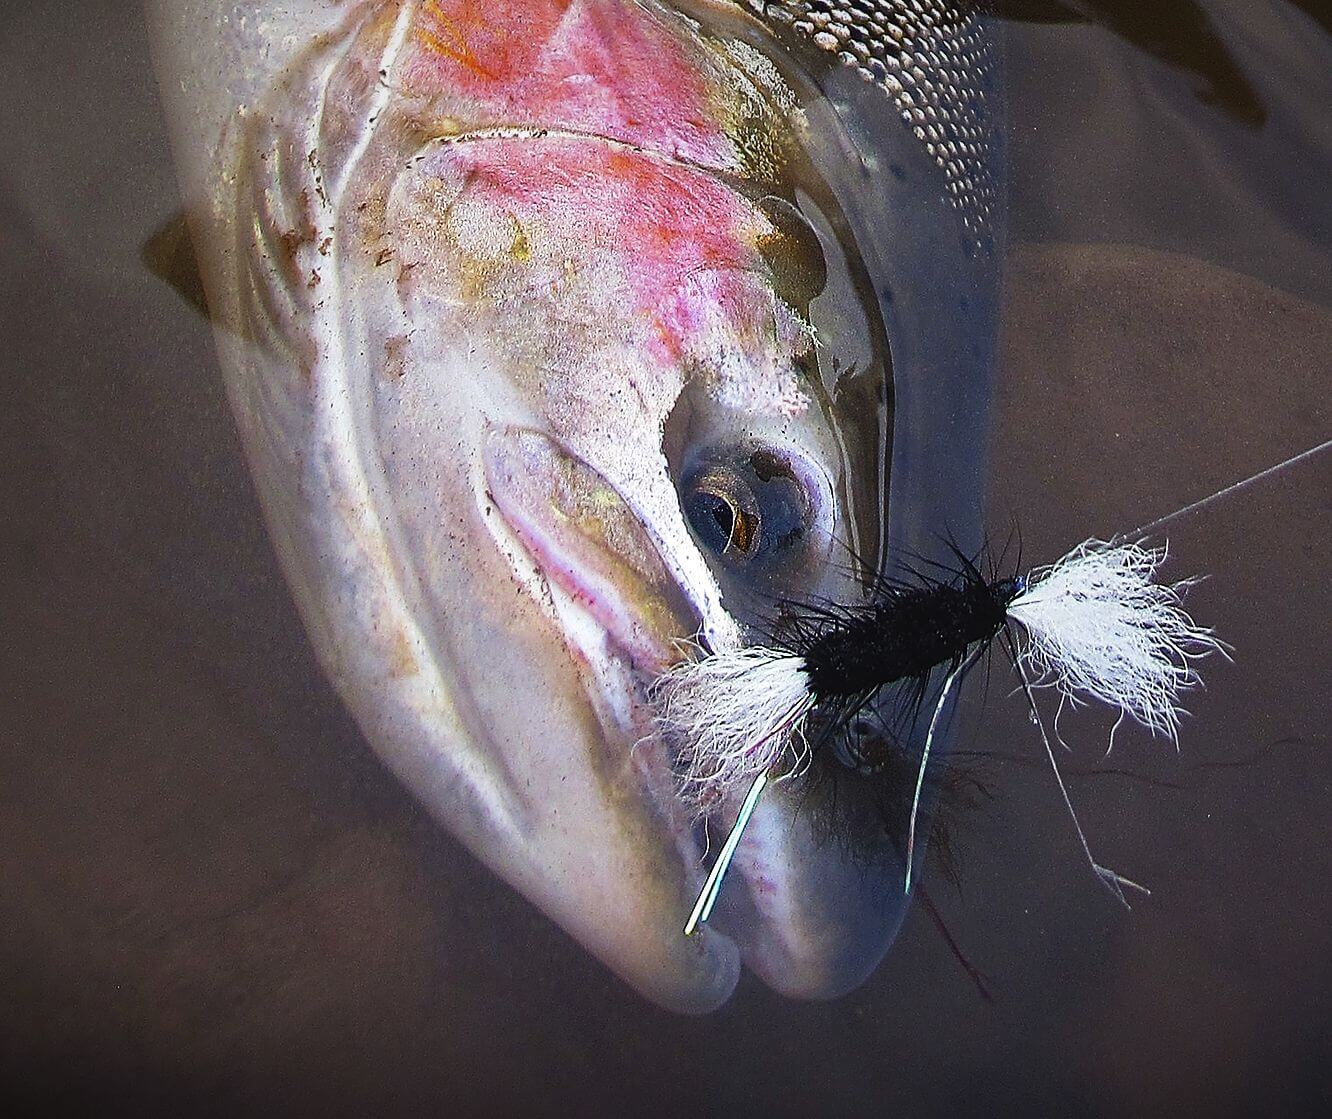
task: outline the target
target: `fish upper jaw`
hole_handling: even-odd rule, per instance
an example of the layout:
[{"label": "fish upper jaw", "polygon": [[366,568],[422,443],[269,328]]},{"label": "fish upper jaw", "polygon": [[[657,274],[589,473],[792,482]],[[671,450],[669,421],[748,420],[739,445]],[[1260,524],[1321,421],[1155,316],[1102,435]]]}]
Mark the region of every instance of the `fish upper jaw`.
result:
[{"label": "fish upper jaw", "polygon": [[593,617],[636,667],[647,673],[659,672],[679,657],[677,644],[682,626],[688,634],[698,628],[697,612],[665,568],[650,538],[620,496],[601,475],[536,430],[501,426],[487,431],[482,455],[489,493],[507,524],[547,577]]},{"label": "fish upper jaw", "polygon": [[[702,854],[689,811],[676,797],[670,759],[657,734],[647,694],[651,679],[680,656],[680,643],[698,630],[699,613],[663,563],[653,540],[614,488],[593,468],[545,434],[528,427],[500,424],[486,427],[480,445],[485,493],[499,516],[487,518],[487,526],[528,599],[539,603],[556,630],[562,649],[551,649],[550,668],[572,677],[595,721],[568,724],[551,752],[566,772],[545,776],[565,783],[590,777],[604,821],[572,820],[572,827],[585,830],[584,871],[572,875],[566,865],[543,882],[544,907],[627,981],[664,1006],[689,1012],[709,1011],[728,997],[739,976],[739,950],[728,938],[710,930],[702,938],[687,941],[680,932],[681,917],[702,880]],[[568,815],[570,804],[531,803],[535,829],[545,829],[550,816]],[[640,863],[638,874],[607,878],[606,866]],[[515,709],[527,705],[535,696],[512,696]]]}]

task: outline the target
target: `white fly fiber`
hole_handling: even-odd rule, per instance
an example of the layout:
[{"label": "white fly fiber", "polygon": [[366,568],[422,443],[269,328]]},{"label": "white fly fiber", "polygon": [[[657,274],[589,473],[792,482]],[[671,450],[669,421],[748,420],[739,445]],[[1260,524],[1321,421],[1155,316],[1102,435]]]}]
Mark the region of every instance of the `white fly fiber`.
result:
[{"label": "white fly fiber", "polygon": [[1182,606],[1181,590],[1189,584],[1154,584],[1153,577],[1166,556],[1166,549],[1149,549],[1136,543],[1112,544],[1090,539],[1053,565],[1031,572],[1026,589],[1009,604],[1007,614],[1022,625],[1027,638],[1018,654],[1038,685],[1055,687],[1067,701],[1077,702],[1088,695],[1122,711],[1155,733],[1177,742],[1181,693],[1201,682],[1191,661],[1226,648],[1208,629],[1197,627]]},{"label": "white fly fiber", "polygon": [[807,752],[803,731],[804,721],[815,702],[802,658],[760,646],[719,653],[676,665],[659,678],[652,690],[660,727],[668,743],[680,751],[682,795],[701,812],[710,811],[734,791],[787,757],[794,769]]}]

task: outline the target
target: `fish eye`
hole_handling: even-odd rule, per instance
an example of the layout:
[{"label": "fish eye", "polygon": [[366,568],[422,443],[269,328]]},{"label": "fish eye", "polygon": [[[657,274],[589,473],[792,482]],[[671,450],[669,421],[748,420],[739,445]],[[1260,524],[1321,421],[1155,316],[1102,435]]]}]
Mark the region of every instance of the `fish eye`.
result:
[{"label": "fish eye", "polygon": [[813,521],[815,498],[785,456],[764,447],[734,449],[701,462],[685,477],[681,495],[683,511],[698,542],[729,569],[768,569],[781,565],[799,553],[808,538]]}]

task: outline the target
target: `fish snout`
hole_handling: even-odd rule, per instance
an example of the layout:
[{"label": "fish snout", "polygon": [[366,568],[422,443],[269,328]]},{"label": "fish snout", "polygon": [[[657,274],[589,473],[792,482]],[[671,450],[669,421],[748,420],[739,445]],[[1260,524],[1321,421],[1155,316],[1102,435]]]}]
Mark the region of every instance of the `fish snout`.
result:
[{"label": "fish snout", "polygon": [[[548,585],[552,609],[601,726],[602,743],[588,747],[619,758],[625,782],[616,795],[630,797],[647,830],[588,838],[591,844],[642,843],[644,852],[672,847],[674,905],[640,898],[632,906],[639,914],[655,908],[658,925],[643,931],[642,956],[607,961],[634,984],[650,944],[664,939],[736,953],[766,984],[791,997],[831,998],[853,989],[870,973],[892,942],[906,909],[900,861],[888,845],[879,818],[854,788],[830,798],[801,781],[777,782],[751,823],[735,860],[733,875],[711,924],[686,942],[680,929],[704,870],[707,834],[722,835],[725,811],[703,822],[679,795],[670,744],[661,740],[647,696],[657,675],[681,658],[699,625],[699,611],[682,588],[643,521],[613,485],[588,463],[540,431],[516,427],[494,427],[485,436],[483,459],[489,494],[506,525]],[[856,834],[855,853],[833,835]],[[578,764],[579,751],[571,738],[568,764]]]}]

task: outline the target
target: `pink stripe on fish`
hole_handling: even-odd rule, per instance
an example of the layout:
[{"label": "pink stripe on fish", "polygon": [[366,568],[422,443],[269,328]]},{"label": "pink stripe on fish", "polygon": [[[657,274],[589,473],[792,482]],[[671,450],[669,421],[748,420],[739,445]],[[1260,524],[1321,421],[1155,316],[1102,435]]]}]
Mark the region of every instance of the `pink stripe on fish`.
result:
[{"label": "pink stripe on fish", "polygon": [[473,211],[521,228],[527,256],[520,264],[535,290],[543,269],[553,285],[570,269],[595,278],[604,292],[621,288],[630,301],[616,310],[647,330],[642,340],[662,361],[673,362],[695,353],[720,331],[770,347],[774,340],[773,302],[757,240],[773,231],[766,219],[741,196],[709,174],[595,138],[545,137],[476,140],[448,145],[421,170],[458,186]]},{"label": "pink stripe on fish", "polygon": [[658,18],[630,0],[426,0],[413,31],[414,54],[405,71],[409,94],[442,97],[441,116],[454,115],[466,129],[495,124],[559,128],[598,134],[710,167],[735,169],[739,164],[736,148],[724,130],[723,87],[702,77],[715,71],[702,51],[690,47]]}]

